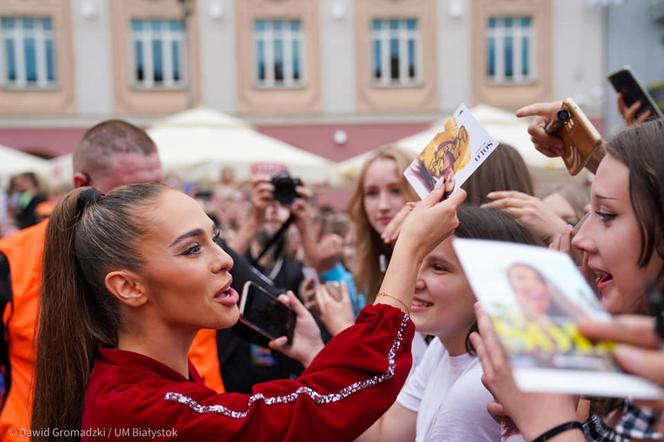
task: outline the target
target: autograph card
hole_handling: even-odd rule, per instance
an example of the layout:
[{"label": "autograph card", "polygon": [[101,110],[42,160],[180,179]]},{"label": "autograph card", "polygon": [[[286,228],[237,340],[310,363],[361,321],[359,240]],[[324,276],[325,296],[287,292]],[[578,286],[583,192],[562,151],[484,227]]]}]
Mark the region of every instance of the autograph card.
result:
[{"label": "autograph card", "polygon": [[443,130],[435,135],[425,148],[404,172],[406,178],[419,196],[423,199],[433,190],[447,183],[453,183],[454,190],[460,187],[466,180],[494,150],[499,144],[484,128],[475,118],[465,105],[461,104],[450,118],[446,120],[443,126]]}]

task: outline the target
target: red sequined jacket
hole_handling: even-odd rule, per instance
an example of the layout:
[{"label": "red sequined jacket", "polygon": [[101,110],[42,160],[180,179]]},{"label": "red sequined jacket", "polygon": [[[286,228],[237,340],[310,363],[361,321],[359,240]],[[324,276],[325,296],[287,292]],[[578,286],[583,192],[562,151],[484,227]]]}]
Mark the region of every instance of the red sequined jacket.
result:
[{"label": "red sequined jacket", "polygon": [[193,382],[155,360],[136,353],[103,348],[90,377],[85,398],[81,434],[83,440],[97,440],[101,438],[119,440],[250,441],[351,441],[361,434],[391,406],[407,377],[411,364],[410,346],[414,331],[414,325],[403,312],[390,305],[366,306],[358,317],[356,324],[339,334],[326,345],[300,377],[294,380],[278,380],[255,385],[251,395],[232,393],[219,394],[196,381],[197,374],[192,369]]}]

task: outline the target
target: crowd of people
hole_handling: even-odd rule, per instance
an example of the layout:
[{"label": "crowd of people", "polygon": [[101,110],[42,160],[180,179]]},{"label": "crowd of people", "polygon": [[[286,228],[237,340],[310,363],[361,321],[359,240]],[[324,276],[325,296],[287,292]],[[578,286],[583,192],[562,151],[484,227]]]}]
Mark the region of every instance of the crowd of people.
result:
[{"label": "crowd of people", "polygon": [[[307,183],[295,182],[293,201],[275,201],[275,181],[261,174],[242,187],[225,168],[217,188],[207,191],[182,186],[162,171],[156,146],[145,131],[123,120],[105,120],[87,131],[73,153],[73,189],[50,205],[31,173],[13,178],[7,200],[11,222],[0,239],[0,306],[3,310],[0,366],[4,383],[0,416],[0,437],[4,440],[91,440],[98,438],[128,440],[169,440],[502,441],[617,441],[662,439],[664,399],[644,403],[627,398],[603,398],[524,392],[517,388],[509,360],[485,312],[478,305],[452,244],[454,238],[484,239],[554,248],[572,255],[614,321],[598,323],[579,315],[578,329],[590,339],[618,340],[613,357],[624,370],[664,386],[664,354],[647,297],[648,290],[664,288],[664,158],[658,154],[664,139],[664,120],[634,121],[622,105],[628,127],[605,142],[586,167],[595,175],[590,188],[564,182],[548,189],[537,188],[523,159],[514,147],[502,143],[458,191],[442,185],[420,201],[402,174],[415,156],[391,144],[374,151],[363,166],[345,212],[317,206]],[[294,335],[270,339],[240,320],[239,295],[249,281],[265,289],[295,313]],[[561,106],[560,101],[531,105],[517,111],[518,117],[531,117],[528,130],[535,148],[551,158],[563,155],[563,141],[544,129]],[[556,293],[556,284],[525,263],[509,268],[510,283],[534,319],[551,309],[527,298],[533,289]]]}]

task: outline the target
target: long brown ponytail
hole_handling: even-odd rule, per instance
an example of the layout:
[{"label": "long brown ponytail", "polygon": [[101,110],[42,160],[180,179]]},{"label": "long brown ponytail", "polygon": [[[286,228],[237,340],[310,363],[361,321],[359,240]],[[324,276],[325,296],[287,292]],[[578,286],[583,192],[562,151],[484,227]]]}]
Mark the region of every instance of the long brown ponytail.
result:
[{"label": "long brown ponytail", "polygon": [[164,187],[154,184],[138,184],[118,188],[102,197],[92,188],[76,189],[63,197],[50,218],[45,242],[36,369],[35,394],[33,404],[32,426],[33,434],[42,435],[32,440],[56,440],[47,429],[80,430],[84,396],[89,375],[97,355],[99,345],[116,347],[120,316],[117,301],[105,288],[104,277],[109,270],[122,268],[138,272],[143,263],[137,249],[138,239],[145,234],[145,222],[139,214],[157,199]]}]

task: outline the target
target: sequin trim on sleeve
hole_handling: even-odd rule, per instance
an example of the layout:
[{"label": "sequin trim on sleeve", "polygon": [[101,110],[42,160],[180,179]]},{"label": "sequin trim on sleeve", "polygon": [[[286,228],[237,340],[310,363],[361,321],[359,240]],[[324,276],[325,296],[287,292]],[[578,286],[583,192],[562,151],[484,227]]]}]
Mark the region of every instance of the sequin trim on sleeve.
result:
[{"label": "sequin trim on sleeve", "polygon": [[382,383],[393,378],[396,366],[396,354],[402,343],[404,334],[409,321],[408,315],[404,314],[401,324],[398,330],[394,341],[388,352],[388,367],[386,372],[349,385],[336,393],[322,394],[309,387],[303,386],[289,394],[280,396],[267,397],[260,393],[250,395],[246,410],[242,411],[233,410],[221,405],[202,405],[190,397],[179,393],[171,392],[166,393],[164,400],[177,402],[188,406],[196,413],[217,413],[231,418],[242,419],[246,417],[251,406],[254,402],[262,401],[267,405],[285,404],[294,402],[301,394],[309,396],[316,404],[327,404],[339,401],[359,391]]}]

